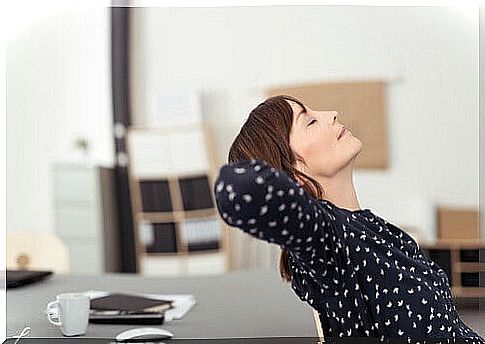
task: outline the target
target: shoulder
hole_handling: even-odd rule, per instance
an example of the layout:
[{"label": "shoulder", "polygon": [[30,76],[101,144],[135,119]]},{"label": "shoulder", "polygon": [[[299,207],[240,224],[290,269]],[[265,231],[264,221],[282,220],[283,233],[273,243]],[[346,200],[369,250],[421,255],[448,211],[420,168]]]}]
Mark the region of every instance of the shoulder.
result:
[{"label": "shoulder", "polygon": [[319,199],[315,199],[315,201],[321,209],[323,209],[327,215],[328,216],[333,220],[336,220],[342,215],[338,208],[334,206],[331,202],[327,201],[328,200],[317,198]]}]

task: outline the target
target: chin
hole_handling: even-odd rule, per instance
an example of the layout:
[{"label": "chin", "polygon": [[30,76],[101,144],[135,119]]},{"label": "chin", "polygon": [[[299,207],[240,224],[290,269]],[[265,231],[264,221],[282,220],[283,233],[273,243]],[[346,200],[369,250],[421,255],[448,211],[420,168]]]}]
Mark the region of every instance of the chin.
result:
[{"label": "chin", "polygon": [[355,144],[353,148],[352,160],[356,160],[354,159],[359,155],[362,150],[362,146],[363,146],[360,140],[357,141],[359,142]]},{"label": "chin", "polygon": [[359,153],[361,151],[363,147],[363,143],[358,138],[354,137],[355,146],[359,148],[355,148],[358,150]]}]

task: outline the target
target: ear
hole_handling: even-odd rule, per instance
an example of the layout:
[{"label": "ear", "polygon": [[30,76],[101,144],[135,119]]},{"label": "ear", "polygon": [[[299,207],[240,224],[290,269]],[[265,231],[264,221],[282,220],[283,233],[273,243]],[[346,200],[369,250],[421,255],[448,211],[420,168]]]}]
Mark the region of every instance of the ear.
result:
[{"label": "ear", "polygon": [[[306,169],[306,166],[303,164],[298,160],[297,159],[295,166],[296,169],[301,172],[305,173]],[[297,182],[301,185],[304,185],[304,181],[299,177],[301,176],[295,175],[295,178]]]},{"label": "ear", "polygon": [[301,172],[306,173],[308,173],[308,169],[306,165],[302,161],[298,160],[296,160],[295,167],[297,169]]}]

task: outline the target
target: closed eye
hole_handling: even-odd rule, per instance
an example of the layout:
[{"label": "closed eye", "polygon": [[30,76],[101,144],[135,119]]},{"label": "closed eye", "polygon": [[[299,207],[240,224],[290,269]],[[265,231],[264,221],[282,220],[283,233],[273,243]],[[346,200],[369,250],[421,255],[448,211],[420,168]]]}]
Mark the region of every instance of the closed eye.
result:
[{"label": "closed eye", "polygon": [[308,125],[309,126],[318,120],[314,119],[311,121],[310,122]]}]

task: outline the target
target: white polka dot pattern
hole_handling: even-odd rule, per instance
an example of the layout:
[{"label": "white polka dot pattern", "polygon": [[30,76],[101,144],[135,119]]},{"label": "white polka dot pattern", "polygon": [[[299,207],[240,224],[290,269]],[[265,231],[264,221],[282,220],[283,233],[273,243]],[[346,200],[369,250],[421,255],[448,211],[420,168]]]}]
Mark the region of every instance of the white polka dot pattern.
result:
[{"label": "white polka dot pattern", "polygon": [[237,227],[258,238],[278,245],[283,248],[290,249],[294,251],[313,250],[316,243],[312,242],[314,236],[321,237],[321,233],[329,227],[328,211],[321,207],[299,184],[294,181],[283,171],[278,171],[261,160],[253,160],[245,163],[227,164],[222,168],[214,190],[218,209],[222,217],[227,224]]},{"label": "white polka dot pattern", "polygon": [[225,222],[259,239],[289,250],[289,264],[292,274],[291,287],[299,298],[318,311],[325,337],[373,337],[381,339],[404,337],[408,339],[445,338],[465,338],[460,342],[485,344],[485,340],[461,320],[454,305],[447,275],[441,267],[423,254],[414,240],[404,231],[376,215],[369,208],[353,211],[338,207],[329,201],[312,197],[296,182],[283,171],[277,170],[264,161],[252,159],[223,165],[213,188],[218,210]]}]

